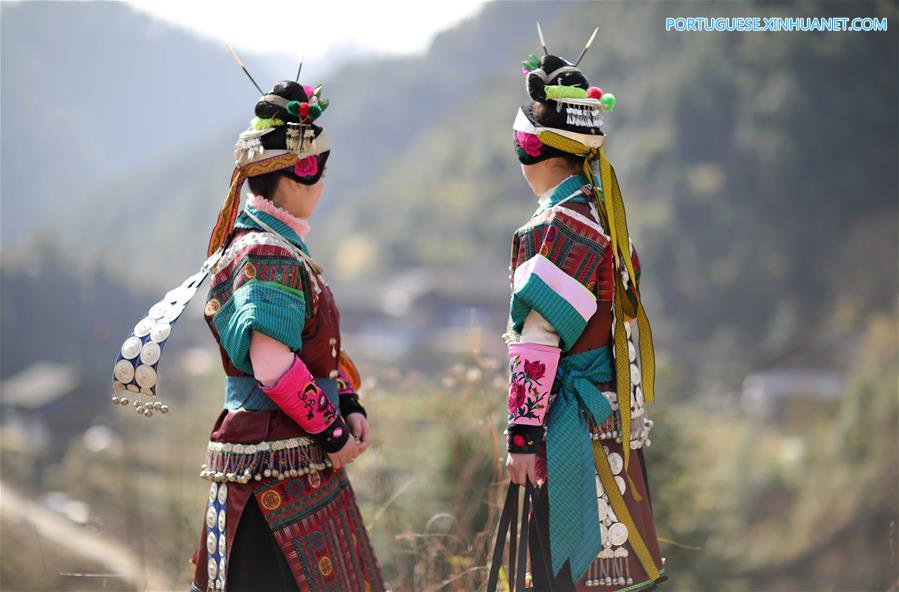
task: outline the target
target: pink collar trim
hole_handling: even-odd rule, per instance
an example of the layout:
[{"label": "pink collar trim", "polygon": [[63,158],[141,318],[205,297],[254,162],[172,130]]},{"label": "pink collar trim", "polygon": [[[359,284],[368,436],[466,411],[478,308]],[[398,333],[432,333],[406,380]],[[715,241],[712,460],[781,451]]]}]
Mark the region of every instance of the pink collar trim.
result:
[{"label": "pink collar trim", "polygon": [[249,193],[247,199],[247,204],[255,209],[270,215],[276,218],[285,224],[290,228],[302,239],[310,232],[311,228],[308,219],[295,216],[275,204],[269,200]]}]

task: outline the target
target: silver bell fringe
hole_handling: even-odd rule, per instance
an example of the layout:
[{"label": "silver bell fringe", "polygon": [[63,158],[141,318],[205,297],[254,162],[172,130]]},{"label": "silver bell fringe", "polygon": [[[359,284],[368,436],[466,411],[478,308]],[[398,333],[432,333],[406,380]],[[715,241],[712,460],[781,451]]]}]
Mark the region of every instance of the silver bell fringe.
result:
[{"label": "silver bell fringe", "polygon": [[633,585],[633,580],[630,573],[628,561],[629,551],[622,546],[615,549],[604,548],[590,566],[586,583],[586,587],[616,586]]},{"label": "silver bell fringe", "polygon": [[321,471],[331,467],[331,463],[322,447],[309,438],[299,437],[290,439],[262,442],[255,444],[236,444],[210,441],[208,445],[206,463],[201,466],[200,477],[215,482],[230,482],[247,483],[252,479],[258,481],[267,478],[283,479]]}]

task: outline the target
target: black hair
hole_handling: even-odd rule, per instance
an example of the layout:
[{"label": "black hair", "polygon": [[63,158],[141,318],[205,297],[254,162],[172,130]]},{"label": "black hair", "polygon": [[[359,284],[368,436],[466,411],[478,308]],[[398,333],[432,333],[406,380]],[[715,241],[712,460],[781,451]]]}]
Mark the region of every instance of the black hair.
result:
[{"label": "black hair", "polygon": [[279,179],[283,176],[279,170],[274,172],[247,178],[247,182],[250,190],[254,195],[271,200],[277,188]]}]

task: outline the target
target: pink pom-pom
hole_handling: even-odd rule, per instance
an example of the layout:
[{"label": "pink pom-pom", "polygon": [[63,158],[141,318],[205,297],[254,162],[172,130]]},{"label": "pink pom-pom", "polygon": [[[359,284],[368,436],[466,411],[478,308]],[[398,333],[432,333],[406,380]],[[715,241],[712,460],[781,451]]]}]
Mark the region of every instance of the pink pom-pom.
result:
[{"label": "pink pom-pom", "polygon": [[305,94],[306,92],[307,97],[311,98],[313,96],[315,89],[314,87],[310,86],[303,84],[305,85],[300,85],[303,87]]},{"label": "pink pom-pom", "polygon": [[599,99],[603,94],[602,90],[598,87],[593,86],[588,88],[587,93],[588,98]]},{"label": "pink pom-pom", "polygon": [[529,72],[529,71],[526,67],[522,66],[521,70],[523,75],[527,76]]}]

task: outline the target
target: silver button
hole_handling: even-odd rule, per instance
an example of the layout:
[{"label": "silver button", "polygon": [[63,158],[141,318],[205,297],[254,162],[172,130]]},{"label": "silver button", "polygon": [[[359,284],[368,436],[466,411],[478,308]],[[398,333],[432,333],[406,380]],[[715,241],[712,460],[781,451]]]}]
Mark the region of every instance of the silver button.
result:
[{"label": "silver button", "polygon": [[210,502],[215,501],[218,491],[218,484],[216,483],[212,483],[210,488],[209,495],[209,500]]},{"label": "silver button", "polygon": [[119,360],[114,367],[114,376],[121,384],[128,384],[134,379],[135,373],[133,364],[127,360]]},{"label": "silver button", "polygon": [[194,289],[182,287],[176,299],[176,303],[182,305],[186,305],[195,295],[197,291],[196,287]]},{"label": "silver button", "polygon": [[143,347],[140,354],[140,359],[142,363],[148,366],[153,366],[159,361],[161,354],[161,349],[159,344],[149,340]]},{"label": "silver button", "polygon": [[226,523],[226,514],[224,509],[220,509],[218,515],[218,527],[220,531],[224,531]]},{"label": "silver button", "polygon": [[183,286],[179,286],[167,292],[164,298],[164,301],[169,302],[185,302],[190,299],[192,293],[191,289]]},{"label": "silver button", "polygon": [[598,501],[598,513],[599,521],[602,522],[606,517],[608,513],[608,505],[606,501],[600,498]]},{"label": "silver button", "polygon": [[621,476],[617,475],[614,478],[622,495],[625,493],[626,489],[626,482]]},{"label": "silver button", "polygon": [[214,532],[208,530],[206,544],[208,553],[213,554],[216,552],[217,546],[217,538]]},{"label": "silver button", "polygon": [[155,370],[149,366],[145,365],[140,365],[135,370],[135,380],[141,387],[152,388],[157,383],[157,374]]},{"label": "silver button", "polygon": [[169,311],[171,307],[168,303],[164,301],[160,301],[151,307],[148,313],[148,317],[152,319],[160,319]]},{"label": "silver button", "polygon": [[611,470],[614,475],[618,475],[622,470],[624,465],[622,456],[618,452],[613,452],[608,455],[608,459]]},{"label": "silver button", "polygon": [[210,580],[215,579],[218,572],[218,566],[214,558],[210,557],[208,563],[208,575]]},{"label": "silver button", "polygon": [[218,494],[218,500],[219,504],[224,504],[227,498],[227,484],[222,484],[219,489]]},{"label": "silver button", "polygon": [[628,538],[628,531],[627,526],[619,522],[612,525],[609,529],[609,538],[612,544],[616,546],[624,545]]},{"label": "silver button", "polygon": [[171,306],[165,313],[160,320],[170,323],[174,322],[178,318],[185,308],[183,304],[177,304]]},{"label": "silver button", "polygon": [[644,404],[644,397],[642,389],[638,384],[635,388],[635,396],[636,402],[638,407],[642,407]]},{"label": "silver button", "polygon": [[609,538],[608,532],[608,528],[604,525],[600,523],[600,534],[602,545],[607,548],[611,546],[611,542]]},{"label": "silver button", "polygon": [[154,325],[154,320],[147,317],[138,322],[133,331],[136,337],[144,337],[150,333]]},{"label": "silver button", "polygon": [[641,380],[641,374],[639,369],[636,364],[630,364],[631,381],[633,385],[639,385]]},{"label": "silver button", "polygon": [[225,547],[226,545],[226,538],[224,533],[223,533],[219,535],[219,548],[222,555],[225,555],[226,551]]},{"label": "silver button", "polygon": [[160,343],[164,342],[169,336],[171,332],[171,324],[165,321],[157,321],[149,332],[150,338],[153,342]]},{"label": "silver button", "polygon": [[636,360],[636,351],[634,346],[632,342],[628,341],[628,346],[629,360],[632,362]]},{"label": "silver button", "polygon": [[214,528],[216,520],[216,511],[214,507],[209,507],[207,511],[206,518],[206,524],[209,529]]},{"label": "silver button", "polygon": [[123,357],[130,360],[136,358],[141,353],[142,345],[142,340],[139,338],[131,336],[122,344],[121,353]]},{"label": "silver button", "polygon": [[597,475],[595,477],[596,485],[597,497],[603,496],[604,492],[604,488],[601,481],[600,477]]}]

